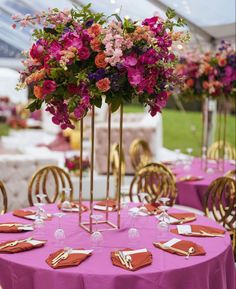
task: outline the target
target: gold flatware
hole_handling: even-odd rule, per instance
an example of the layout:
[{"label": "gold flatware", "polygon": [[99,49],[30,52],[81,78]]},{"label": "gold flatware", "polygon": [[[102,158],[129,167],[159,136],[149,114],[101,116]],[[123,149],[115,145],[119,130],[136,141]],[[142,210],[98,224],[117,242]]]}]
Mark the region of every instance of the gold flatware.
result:
[{"label": "gold flatware", "polygon": [[222,237],[226,236],[224,234],[212,233],[208,233],[202,230],[200,232],[201,235],[209,236]]},{"label": "gold flatware", "polygon": [[69,255],[70,254],[66,252],[55,262],[51,264],[54,266],[58,265],[57,264],[63,260],[67,259]]},{"label": "gold flatware", "polygon": [[19,243],[21,243],[29,241],[33,238],[31,237],[28,238],[23,240],[18,240],[11,242],[8,243],[0,247],[0,250],[6,248],[7,247],[11,247],[15,246]]},{"label": "gold flatware", "polygon": [[118,257],[120,262],[121,262],[121,264],[125,265],[125,263],[122,258],[118,252],[116,252],[115,255],[116,256]]},{"label": "gold flatware", "polygon": [[133,269],[132,262],[132,257],[130,255],[126,255],[125,258],[127,262],[130,269]]},{"label": "gold flatware", "polygon": [[129,265],[126,259],[125,258],[124,253],[122,251],[118,251],[123,261],[125,266],[127,267],[125,268],[129,268]]},{"label": "gold flatware", "polygon": [[52,261],[52,263],[56,262],[61,256],[65,254],[65,251],[64,250],[56,256]]},{"label": "gold flatware", "polygon": [[190,255],[194,253],[195,251],[194,247],[190,247],[188,250],[188,254],[185,258],[187,261],[189,259]]},{"label": "gold flatware", "polygon": [[0,224],[0,227],[10,227],[17,226],[19,224]]},{"label": "gold flatware", "polygon": [[[196,217],[190,217],[188,218],[183,218],[179,220],[179,224],[183,224],[184,222],[188,222],[196,220]],[[177,221],[176,222],[177,224]]]},{"label": "gold flatware", "polygon": [[166,246],[160,243],[154,243],[156,242],[152,243],[155,244],[162,248],[163,249],[169,249],[176,252],[183,254],[187,256],[188,254],[186,251],[172,247]]}]

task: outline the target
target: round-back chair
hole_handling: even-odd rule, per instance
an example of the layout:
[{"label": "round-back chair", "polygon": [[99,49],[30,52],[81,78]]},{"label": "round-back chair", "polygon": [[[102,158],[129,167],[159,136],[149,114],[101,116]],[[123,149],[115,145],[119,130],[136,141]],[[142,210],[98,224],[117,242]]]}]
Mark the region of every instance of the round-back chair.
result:
[{"label": "round-back chair", "polygon": [[134,195],[138,197],[139,201],[141,201],[139,193],[144,192],[148,194],[148,197],[146,197],[146,201],[151,203],[156,201],[162,197],[167,197],[171,199],[169,205],[173,205],[177,196],[177,193],[174,175],[172,173],[165,165],[157,163],[150,163],[145,166],[137,171],[131,183],[130,188],[129,196],[132,203]]},{"label": "round-back chair", "polygon": [[39,197],[36,196],[42,193],[46,195],[45,200],[49,203],[54,203],[58,199],[64,202],[65,197],[65,193],[63,189],[70,189],[70,195],[69,197],[71,202],[73,199],[73,186],[69,174],[61,168],[56,166],[45,166],[37,171],[33,176],[30,181],[28,189],[28,197],[29,203],[32,207],[36,199],[38,203],[41,201]]},{"label": "round-back chair", "polygon": [[215,160],[219,159],[219,152],[222,151],[222,150],[224,146],[225,157],[230,160],[235,160],[236,158],[236,149],[234,148],[227,142],[225,142],[225,143],[221,140],[212,144],[208,149],[207,153],[207,157],[210,159]]},{"label": "round-back chair", "polygon": [[4,185],[2,181],[0,181],[0,192],[2,196],[2,200],[3,204],[2,210],[0,210],[0,214],[3,214],[7,212],[8,202],[6,190]]},{"label": "round-back chair", "polygon": [[135,171],[135,172],[146,165],[151,162],[152,158],[152,154],[150,148],[148,144],[145,140],[139,139],[135,139],[131,144],[129,150],[130,157],[132,165]]}]

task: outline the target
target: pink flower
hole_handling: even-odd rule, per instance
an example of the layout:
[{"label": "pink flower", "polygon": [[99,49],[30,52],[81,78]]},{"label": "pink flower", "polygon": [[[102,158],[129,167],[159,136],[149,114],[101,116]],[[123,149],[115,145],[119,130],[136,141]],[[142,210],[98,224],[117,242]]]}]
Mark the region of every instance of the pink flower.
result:
[{"label": "pink flower", "polygon": [[83,48],[79,49],[78,53],[79,57],[81,60],[85,60],[89,58],[90,56],[90,52],[88,48],[86,47],[81,47]]},{"label": "pink flower", "polygon": [[141,70],[137,68],[129,67],[128,70],[128,78],[129,82],[132,86],[136,86],[137,85],[141,82],[143,78]]},{"label": "pink flower", "polygon": [[49,94],[55,91],[57,87],[57,85],[55,81],[49,80],[45,80],[43,84],[43,94],[44,96]]},{"label": "pink flower", "polygon": [[16,28],[16,24],[14,24],[16,23],[12,24],[12,28],[15,29]]},{"label": "pink flower", "polygon": [[124,62],[123,61],[124,66],[134,66],[136,65],[138,61],[137,60],[137,55],[134,53],[131,54],[125,57]]},{"label": "pink flower", "polygon": [[66,49],[70,47],[76,47],[77,49],[81,49],[83,47],[83,43],[81,38],[80,37],[80,36],[75,33],[71,32],[69,32],[65,33],[62,37],[63,43],[64,41],[64,46]]},{"label": "pink flower", "polygon": [[96,82],[96,85],[98,89],[102,92],[106,92],[107,91],[110,89],[110,80],[108,78],[104,78]]},{"label": "pink flower", "polygon": [[43,55],[44,51],[44,47],[40,44],[33,44],[30,51],[30,56],[34,59],[40,59]]},{"label": "pink flower", "polygon": [[50,56],[51,56],[57,60],[60,60],[61,56],[61,52],[62,48],[60,44],[56,41],[53,41],[50,45],[49,49],[48,49]]}]

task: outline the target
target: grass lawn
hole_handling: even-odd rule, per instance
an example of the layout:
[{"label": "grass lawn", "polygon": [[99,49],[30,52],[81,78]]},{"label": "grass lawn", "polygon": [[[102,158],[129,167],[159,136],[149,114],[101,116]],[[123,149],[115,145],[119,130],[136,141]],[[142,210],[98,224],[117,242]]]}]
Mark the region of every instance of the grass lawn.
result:
[{"label": "grass lawn", "polygon": [[[173,150],[177,148],[182,150],[181,151],[186,153],[186,148],[192,147],[194,156],[200,156],[201,150],[201,112],[186,112],[186,113],[175,110],[169,109],[165,109],[162,114],[163,116],[163,139],[165,147]],[[236,138],[235,134],[236,128],[236,123],[235,116],[229,115],[227,118],[227,126],[226,139],[231,145],[236,146]],[[142,112],[143,110],[142,106],[138,105],[129,105],[124,107],[124,112],[129,113]]]},{"label": "grass lawn", "polygon": [[10,130],[8,125],[6,124],[0,123],[0,137],[3,136],[7,136],[9,134],[9,130]]}]

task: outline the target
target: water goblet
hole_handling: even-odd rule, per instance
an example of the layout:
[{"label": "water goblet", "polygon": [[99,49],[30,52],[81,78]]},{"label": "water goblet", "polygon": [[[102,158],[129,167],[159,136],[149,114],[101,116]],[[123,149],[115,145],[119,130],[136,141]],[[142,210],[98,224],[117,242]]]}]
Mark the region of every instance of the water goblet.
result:
[{"label": "water goblet", "polygon": [[136,227],[135,224],[136,218],[138,214],[138,211],[132,211],[128,214],[131,216],[131,226],[128,231],[128,237],[131,244],[133,247],[137,242],[137,240],[140,236],[139,231]]},{"label": "water goblet", "polygon": [[54,236],[56,240],[56,243],[59,245],[57,246],[62,246],[64,243],[65,237],[65,233],[63,229],[62,230],[61,221],[62,217],[66,215],[65,213],[59,212],[58,213],[54,213],[54,216],[58,217],[58,226],[55,232],[54,231]]},{"label": "water goblet", "polygon": [[179,149],[175,149],[174,151],[176,154],[176,165],[180,165],[181,163],[181,150]]},{"label": "water goblet", "polygon": [[98,229],[98,221],[102,219],[103,217],[104,216],[97,214],[93,214],[95,215],[91,215],[92,220],[96,221],[95,222],[95,229],[93,233],[91,234],[91,238],[90,236],[94,249],[97,249],[95,250],[100,251],[101,247],[101,244],[103,240],[103,236],[101,232]]},{"label": "water goblet", "polygon": [[63,188],[62,191],[64,192],[65,200],[62,202],[61,207],[62,210],[68,210],[72,209],[71,202],[69,200],[71,189],[69,188]]},{"label": "water goblet", "polygon": [[146,213],[148,213],[148,211],[146,207],[145,206],[145,200],[148,196],[148,193],[142,192],[141,192],[137,195],[139,195],[141,202],[141,207],[139,208],[139,212]]}]

